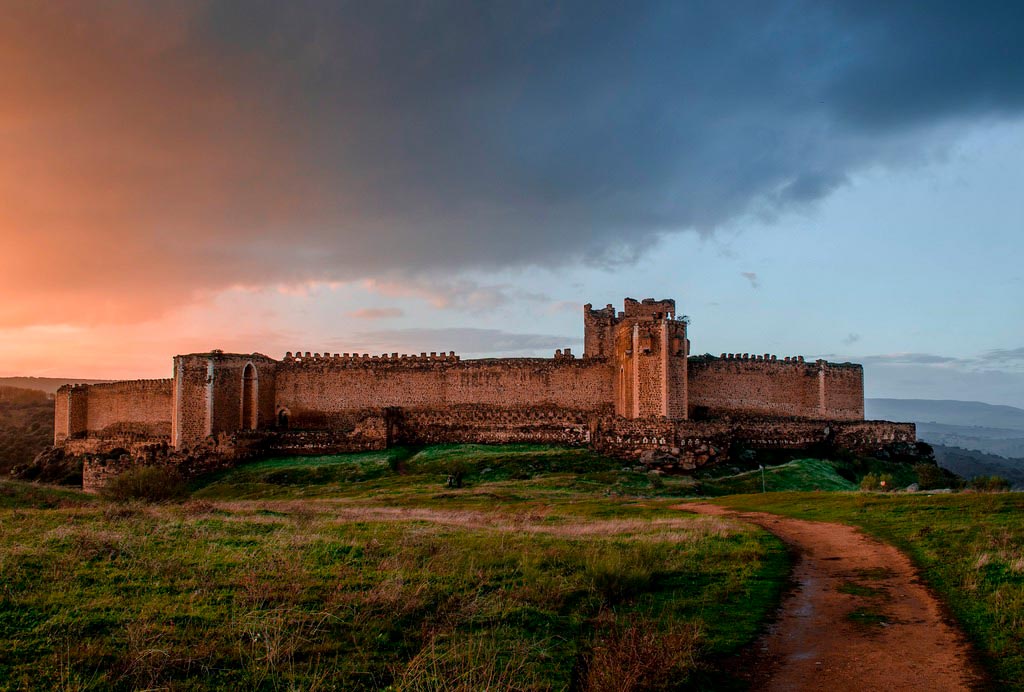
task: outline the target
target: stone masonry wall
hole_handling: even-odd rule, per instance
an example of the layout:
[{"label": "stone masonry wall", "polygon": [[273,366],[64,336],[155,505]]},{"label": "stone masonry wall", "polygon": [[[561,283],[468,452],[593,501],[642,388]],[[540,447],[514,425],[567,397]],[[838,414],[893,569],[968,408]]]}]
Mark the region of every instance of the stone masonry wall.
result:
[{"label": "stone masonry wall", "polygon": [[824,368],[824,405],[827,417],[832,418],[856,420],[864,420],[864,402],[863,369],[858,365],[828,363]]},{"label": "stone masonry wall", "polygon": [[68,413],[68,391],[65,387],[61,387],[55,395],[54,432],[54,445],[59,445],[69,436]]},{"label": "stone masonry wall", "polygon": [[468,405],[513,407],[532,406],[553,406],[571,410],[600,411],[611,401],[611,366],[602,359],[577,360],[570,355],[547,359],[533,358],[462,361],[452,356],[396,357],[385,359],[314,357],[281,361],[276,372],[276,411],[286,413],[290,428],[326,428],[344,412],[374,407],[399,407],[412,410],[433,409],[443,413],[447,408]]},{"label": "stone masonry wall", "polygon": [[172,404],[172,387],[170,379],[125,381],[90,385],[67,385],[59,389],[55,397],[55,444],[60,444],[70,437],[83,435],[106,436],[126,434],[156,438],[165,438],[169,436]]},{"label": "stone masonry wall", "polygon": [[699,356],[689,359],[689,401],[691,416],[701,409],[709,416],[762,415],[799,417],[803,418],[853,420],[863,418],[863,371],[859,365],[818,362],[809,363],[800,358],[779,359],[768,355],[722,354],[726,357]]},{"label": "stone masonry wall", "polygon": [[444,409],[399,411],[396,420],[396,438],[404,444],[425,445],[447,443],[468,443],[491,444],[524,443],[578,446],[588,444],[590,440],[590,431],[597,419],[611,412],[575,411],[553,406],[531,406],[512,408],[463,405]]},{"label": "stone masonry wall", "polygon": [[170,417],[172,405],[172,385],[170,379],[126,381],[92,385],[88,385],[88,400],[87,431],[99,433],[121,431],[130,431],[155,437],[167,437],[170,433]]},{"label": "stone masonry wall", "polygon": [[[259,354],[226,354],[215,351],[207,354],[194,354],[175,357],[174,364],[171,430],[172,444],[176,447],[185,448],[198,444],[209,436],[251,428],[253,422],[258,430],[276,426],[274,402],[277,361]],[[251,391],[253,397],[250,410],[245,401]],[[253,368],[251,380],[246,375],[249,365]],[[243,420],[247,413],[251,415],[249,421]]]},{"label": "stone masonry wall", "polygon": [[648,419],[607,419],[600,422],[591,439],[591,445],[598,451],[625,459],[634,459],[668,470],[688,470],[709,464],[728,460],[736,445],[757,449],[780,449],[801,450],[825,443],[860,454],[871,455],[894,443],[913,443],[916,439],[916,426],[911,423],[895,423],[884,421],[850,421],[753,418],[739,420],[675,421]]}]

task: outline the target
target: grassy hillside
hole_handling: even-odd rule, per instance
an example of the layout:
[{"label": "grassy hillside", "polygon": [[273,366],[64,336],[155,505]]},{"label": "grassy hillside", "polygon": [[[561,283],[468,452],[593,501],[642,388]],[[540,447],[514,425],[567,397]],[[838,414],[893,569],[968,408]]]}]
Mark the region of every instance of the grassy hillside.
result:
[{"label": "grassy hillside", "polygon": [[[721,688],[729,681],[721,661],[753,639],[784,586],[789,558],[778,540],[754,527],[672,510],[681,498],[761,490],[760,471],[707,470],[700,478],[665,478],[585,450],[518,445],[501,446],[453,445],[418,450],[399,449],[351,455],[268,459],[195,480],[185,502],[158,505],[114,504],[76,492],[11,481],[0,483],[0,687],[232,689],[438,689],[441,679],[462,689],[607,689],[611,680],[637,679],[636,689]],[[850,490],[866,472],[890,474],[899,485],[914,482],[913,468],[875,460],[800,459],[765,469],[766,494],[723,497],[722,502],[863,524],[906,549],[924,566],[927,580],[951,600],[990,656],[1004,658],[1000,675],[1017,674],[1020,665],[1021,541],[1017,496],[881,496],[844,492],[791,493],[787,490]]]},{"label": "grassy hillside", "polygon": [[795,490],[854,490],[857,486],[851,481],[839,475],[832,463],[817,459],[804,459],[793,461],[779,466],[769,467],[762,471],[754,470],[722,478],[703,481],[700,485],[701,495],[717,496],[743,493],[776,492]]},{"label": "grassy hillside", "polygon": [[[659,497],[685,485],[620,468],[622,463],[579,450],[470,446],[304,459],[271,459],[197,481],[190,501],[173,505],[120,505],[14,482],[0,486],[0,563],[0,686],[82,689],[438,689],[442,679],[449,689],[609,689],[609,683],[633,678],[637,689],[671,689],[686,684],[719,688],[713,662],[750,641],[778,598],[789,560],[779,541],[758,529],[714,518],[691,516],[669,508],[679,500]],[[465,488],[446,487],[447,476],[461,473]]]},{"label": "grassy hillside", "polygon": [[41,393],[13,388],[0,387],[0,476],[6,476],[14,467],[28,464],[42,451],[53,443],[54,403]]},{"label": "grassy hillside", "polygon": [[968,479],[978,476],[989,476],[998,475],[1008,480],[1015,489],[1024,489],[1024,458],[1007,458],[970,449],[964,449],[935,445],[935,456],[940,466]]},{"label": "grassy hillside", "polygon": [[780,493],[723,497],[716,501],[737,508],[768,511],[795,517],[852,524],[905,550],[921,569],[925,580],[942,598],[985,656],[987,665],[994,672],[999,689],[1024,689],[1024,493],[934,495],[828,494]]}]

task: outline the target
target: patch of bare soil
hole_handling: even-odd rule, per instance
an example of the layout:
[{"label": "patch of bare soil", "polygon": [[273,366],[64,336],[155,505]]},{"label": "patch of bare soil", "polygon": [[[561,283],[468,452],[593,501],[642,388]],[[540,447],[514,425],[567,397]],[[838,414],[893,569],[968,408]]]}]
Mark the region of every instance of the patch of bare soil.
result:
[{"label": "patch of bare soil", "polygon": [[910,560],[896,548],[872,539],[851,526],[793,519],[765,513],[732,511],[715,505],[694,503],[678,506],[686,511],[729,517],[758,525],[782,539],[795,554],[794,586],[783,599],[777,618],[743,661],[749,672],[744,675],[754,690],[802,690],[966,690],[985,689],[984,678],[964,637],[946,617],[940,604],[920,580]]}]

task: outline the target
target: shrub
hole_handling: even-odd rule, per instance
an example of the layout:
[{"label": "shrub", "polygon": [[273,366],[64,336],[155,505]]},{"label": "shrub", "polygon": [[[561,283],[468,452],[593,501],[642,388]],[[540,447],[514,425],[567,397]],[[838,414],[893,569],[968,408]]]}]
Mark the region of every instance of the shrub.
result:
[{"label": "shrub", "polygon": [[872,472],[867,474],[862,478],[860,486],[862,491],[883,491],[887,492],[895,489],[893,477],[889,474],[876,474]]},{"label": "shrub", "polygon": [[993,492],[1008,491],[1012,485],[1006,479],[996,475],[990,476],[977,476],[971,479],[969,486],[971,489],[982,492]]},{"label": "shrub", "polygon": [[949,486],[949,480],[946,474],[936,465],[927,463],[919,463],[914,466],[914,471],[918,478],[918,482],[920,489],[924,490],[940,488]]},{"label": "shrub", "polygon": [[111,479],[100,491],[101,496],[109,500],[120,502],[132,500],[142,500],[148,502],[160,502],[180,499],[187,495],[187,488],[181,475],[176,470],[153,466],[138,466],[122,473]]}]

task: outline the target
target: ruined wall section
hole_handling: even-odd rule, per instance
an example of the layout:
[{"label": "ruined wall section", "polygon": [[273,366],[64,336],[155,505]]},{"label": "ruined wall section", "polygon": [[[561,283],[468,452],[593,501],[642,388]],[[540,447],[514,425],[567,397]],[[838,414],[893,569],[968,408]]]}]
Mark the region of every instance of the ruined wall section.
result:
[{"label": "ruined wall section", "polygon": [[849,364],[833,364],[822,361],[810,363],[799,357],[779,359],[771,355],[723,354],[719,357],[701,356],[689,359],[689,400],[691,417],[726,417],[742,415],[769,416],[788,416],[812,419],[863,420],[863,372],[860,366]]},{"label": "ruined wall section", "polygon": [[847,421],[748,417],[736,420],[676,421],[665,419],[609,419],[600,421],[590,438],[590,446],[600,452],[625,459],[634,459],[654,468],[670,471],[684,471],[730,460],[737,449],[809,451],[825,446],[853,451],[858,454],[875,455],[895,445],[912,445],[916,439],[916,426],[912,423],[855,420]]},{"label": "ruined wall section", "polygon": [[583,309],[584,321],[584,358],[610,358],[614,353],[614,327],[617,322],[616,312],[613,304],[609,304],[604,308],[594,310],[591,304],[586,304]]},{"label": "ruined wall section", "polygon": [[172,385],[170,379],[124,381],[91,385],[67,385],[59,389],[55,398],[55,444],[60,444],[69,438],[83,435],[102,436],[128,435],[138,437],[165,438],[169,436],[172,405]]},{"label": "ruined wall section", "polygon": [[88,420],[88,385],[65,385],[59,388],[55,396],[55,431],[54,444],[59,445],[70,437],[84,434],[87,430]]},{"label": "ruined wall section", "polygon": [[54,422],[54,446],[60,445],[68,436],[68,406],[66,386],[58,389],[55,395]]},{"label": "ruined wall section", "polygon": [[131,433],[143,436],[165,438],[169,436],[172,405],[172,381],[168,379],[111,382],[88,386],[87,430],[91,433]]}]

